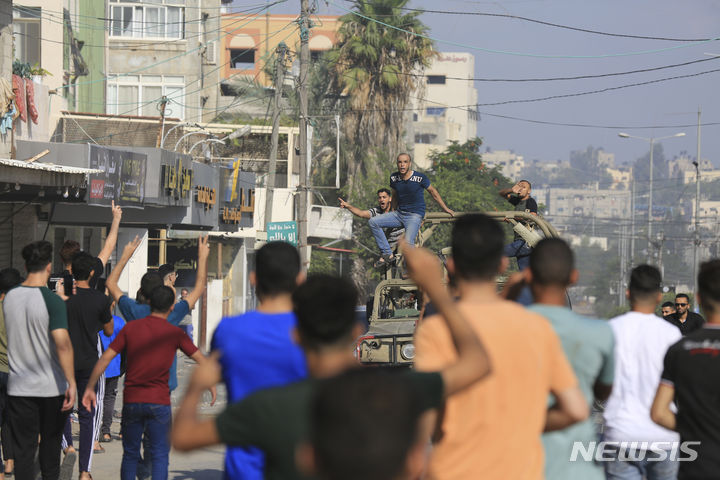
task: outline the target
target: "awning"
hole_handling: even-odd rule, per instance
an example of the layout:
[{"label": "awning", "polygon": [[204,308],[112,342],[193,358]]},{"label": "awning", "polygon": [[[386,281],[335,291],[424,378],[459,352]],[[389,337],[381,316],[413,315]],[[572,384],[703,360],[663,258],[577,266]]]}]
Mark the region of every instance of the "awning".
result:
[{"label": "awning", "polygon": [[4,159],[0,158],[0,181],[10,183],[14,183],[22,185],[31,185],[57,187],[79,187],[87,184],[87,175],[101,172],[101,170],[68,166],[37,162],[31,163],[22,160]]}]

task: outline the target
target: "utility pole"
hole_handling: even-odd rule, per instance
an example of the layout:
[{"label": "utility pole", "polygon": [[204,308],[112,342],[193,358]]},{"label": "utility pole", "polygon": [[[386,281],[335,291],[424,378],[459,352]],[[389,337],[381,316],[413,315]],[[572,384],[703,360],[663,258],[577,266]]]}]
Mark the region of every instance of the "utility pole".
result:
[{"label": "utility pole", "polygon": [[306,271],[309,265],[309,253],[307,248],[308,226],[307,218],[308,210],[308,183],[307,164],[309,160],[307,156],[308,146],[307,130],[308,118],[308,96],[307,87],[309,60],[309,45],[310,23],[309,0],[301,0],[300,31],[301,42],[300,59],[300,69],[298,86],[300,103],[299,136],[299,168],[300,179],[298,187],[297,215],[298,229],[298,245],[300,254],[302,271]]},{"label": "utility pole", "polygon": [[160,116],[161,118],[160,127],[156,141],[156,148],[160,148],[161,146],[164,135],[165,113],[166,107],[168,100],[166,96],[162,96],[160,103]]},{"label": "utility pole", "polygon": [[647,246],[648,251],[647,254],[648,264],[652,264],[654,255],[652,251],[654,247],[652,239],[652,215],[653,193],[653,164],[654,142],[654,138],[650,138],[650,153],[649,162],[650,166],[649,175],[649,190],[648,209],[647,232],[647,237],[648,241]]},{"label": "utility pole", "polygon": [[697,138],[697,157],[694,163],[696,170],[696,183],[695,212],[694,224],[695,222],[694,235],[693,271],[694,293],[697,293],[698,289],[697,279],[699,256],[699,247],[700,243],[699,234],[699,209],[700,187],[700,177],[699,166],[701,159],[701,110],[699,106],[698,111]]},{"label": "utility pole", "polygon": [[630,266],[634,265],[635,243],[635,185],[634,174],[631,185],[631,239],[629,264]]},{"label": "utility pole", "polygon": [[276,48],[277,55],[275,69],[275,87],[273,117],[271,140],[271,148],[266,186],[265,219],[265,231],[268,232],[268,225],[272,220],[272,211],[274,190],[276,181],[276,171],[278,147],[279,125],[281,110],[282,93],[284,80],[285,66],[285,57],[287,53],[287,45],[282,41]]}]

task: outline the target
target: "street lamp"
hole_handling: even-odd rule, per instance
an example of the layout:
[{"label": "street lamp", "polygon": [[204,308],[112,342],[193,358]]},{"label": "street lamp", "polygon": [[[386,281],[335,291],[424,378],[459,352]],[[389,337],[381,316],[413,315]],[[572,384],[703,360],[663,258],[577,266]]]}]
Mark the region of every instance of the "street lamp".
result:
[{"label": "street lamp", "polygon": [[648,243],[648,260],[650,261],[651,256],[652,236],[651,238],[652,218],[653,188],[653,164],[654,142],[661,140],[678,137],[682,137],[686,135],[684,132],[676,133],[676,134],[658,138],[652,137],[648,138],[630,135],[622,132],[617,135],[622,138],[630,138],[637,139],[649,142],[650,146],[650,176],[648,208],[648,225],[647,229]]}]

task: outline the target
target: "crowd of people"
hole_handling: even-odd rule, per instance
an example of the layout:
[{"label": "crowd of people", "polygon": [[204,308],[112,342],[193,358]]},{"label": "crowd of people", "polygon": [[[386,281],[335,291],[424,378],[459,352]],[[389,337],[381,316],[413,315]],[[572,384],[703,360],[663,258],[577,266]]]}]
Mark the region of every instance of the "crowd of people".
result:
[{"label": "crowd of people", "polygon": [[[678,293],[672,310],[656,313],[662,297],[662,279],[657,268],[641,264],[629,272],[629,312],[607,321],[580,316],[566,305],[567,289],[578,280],[572,248],[560,238],[546,238],[525,252],[519,244],[508,249],[500,222],[481,214],[463,214],[454,221],[445,273],[436,255],[411,245],[425,207],[421,190],[431,188],[425,177],[410,169],[409,156],[402,154],[391,190],[378,190],[379,209],[366,212],[341,201],[341,205],[370,220],[372,228],[404,228],[406,235],[396,238],[408,274],[432,304],[433,313],[424,315],[415,332],[415,369],[389,370],[358,367],[354,344],[363,331],[355,316],[359,293],[348,279],[327,275],[304,276],[298,251],[289,244],[271,241],[258,250],[250,279],[259,300],[258,309],[222,319],[213,335],[210,356],[200,352],[182,326],[202,294],[207,276],[208,239],[199,237],[196,287],[178,296],[173,284],[178,276],[170,266],[144,273],[134,299],[119,287],[120,276],[141,242],[137,237],[126,245],[105,282],[100,281],[117,240],[122,210],[113,206],[113,220],[105,245],[97,258],[68,241],[59,250],[65,271],[52,275],[53,245],[41,240],[23,247],[26,279],[13,269],[0,270],[0,440],[6,471],[20,480],[34,479],[37,455],[43,480],[57,479],[66,463],[75,456],[68,416],[77,403],[79,426],[79,480],[92,479],[92,454],[113,439],[109,429],[120,376],[124,375],[121,435],[124,455],[118,469],[121,479],[168,479],[170,447],[185,451],[226,444],[225,475],[228,479],[412,480],[417,479],[607,479],[690,480],[715,478],[720,470],[720,388],[711,373],[720,368],[720,259],[701,265],[696,297],[708,321],[690,311],[690,296]],[[499,293],[496,278],[507,270],[512,255],[525,267],[509,282],[525,284],[534,302],[528,307],[508,298],[513,287]],[[177,386],[176,357],[178,349],[198,363],[175,415],[170,408],[170,392]],[[199,415],[201,396],[223,382],[229,402],[217,417]],[[501,194],[519,209],[533,213],[529,182],[523,181]],[[376,235],[386,267],[395,260],[386,238]],[[390,200],[399,195],[401,208],[411,202],[415,211],[392,209]],[[602,403],[602,433],[590,412]],[[433,197],[453,216],[434,190]]]}]

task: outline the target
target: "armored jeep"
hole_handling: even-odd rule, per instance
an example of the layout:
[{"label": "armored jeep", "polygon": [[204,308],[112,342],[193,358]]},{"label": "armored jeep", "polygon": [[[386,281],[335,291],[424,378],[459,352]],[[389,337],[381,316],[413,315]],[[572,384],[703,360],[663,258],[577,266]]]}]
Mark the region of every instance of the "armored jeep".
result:
[{"label": "armored jeep", "polygon": [[[412,366],[415,355],[413,340],[414,332],[421,315],[423,294],[411,280],[402,278],[402,258],[398,266],[386,270],[385,277],[375,289],[372,308],[369,312],[369,330],[356,341],[356,355],[361,363],[368,366]],[[503,212],[486,212],[487,215],[500,221],[506,221],[512,224],[516,232],[523,236],[530,245],[535,245],[541,237],[559,237],[558,232],[542,217],[523,212],[505,211]],[[454,222],[456,217],[450,217],[447,213],[432,212],[426,214],[417,244],[422,245],[428,240],[438,225]],[[442,260],[450,253],[450,248],[445,248],[438,254]],[[498,278],[498,288],[503,288],[505,277]],[[526,228],[523,224],[531,226]]]}]

